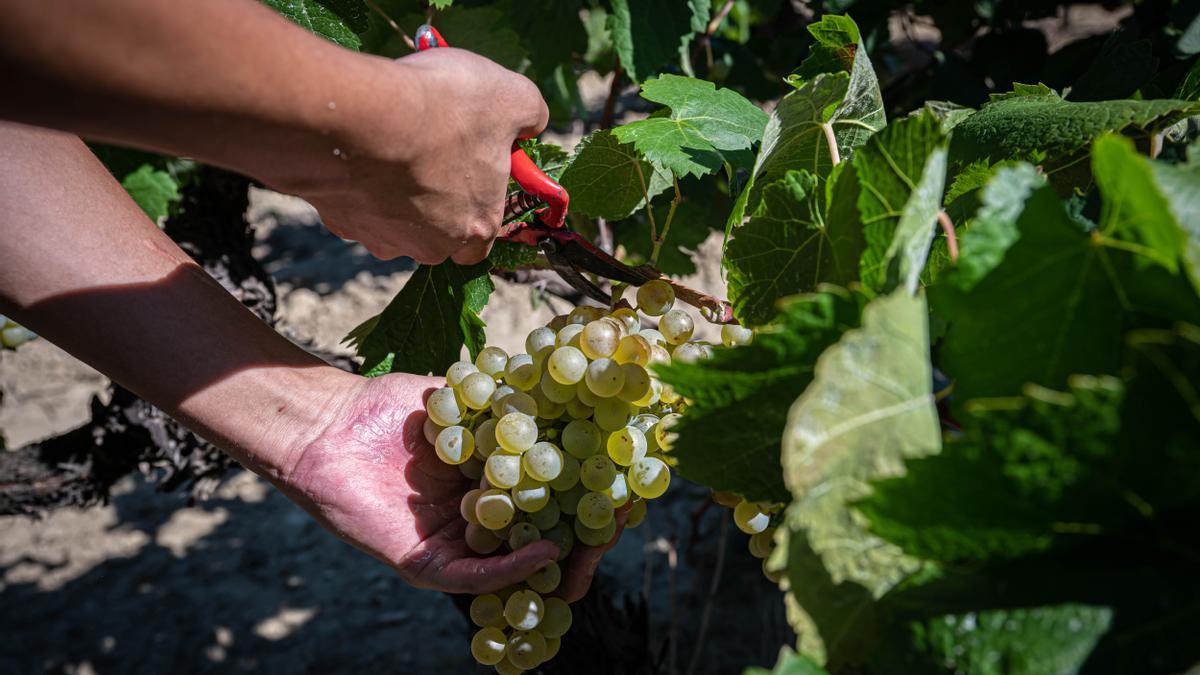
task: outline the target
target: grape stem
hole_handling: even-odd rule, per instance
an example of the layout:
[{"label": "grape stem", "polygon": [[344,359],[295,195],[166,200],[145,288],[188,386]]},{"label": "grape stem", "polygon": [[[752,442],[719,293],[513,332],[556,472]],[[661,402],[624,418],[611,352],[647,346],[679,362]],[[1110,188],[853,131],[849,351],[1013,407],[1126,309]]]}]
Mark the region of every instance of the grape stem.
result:
[{"label": "grape stem", "polygon": [[831,157],[831,162],[833,166],[837,166],[841,162],[840,153],[832,124],[824,123],[820,125],[825,135],[828,144]]},{"label": "grape stem", "polygon": [[411,50],[416,51],[416,46],[411,37],[373,0],[365,0],[365,2],[372,11],[376,12],[387,24],[401,36],[405,43]]},{"label": "grape stem", "polygon": [[946,212],[943,210],[938,213],[937,218],[944,232],[946,238],[950,260],[956,264],[959,254],[955,228],[953,223]]},{"label": "grape stem", "polygon": [[652,222],[652,241],[653,245],[651,255],[649,261],[649,265],[656,266],[662,245],[665,241],[674,217],[677,207],[681,200],[681,193],[677,177],[672,175],[675,196],[671,202],[667,216],[664,222],[661,234],[656,236]]}]

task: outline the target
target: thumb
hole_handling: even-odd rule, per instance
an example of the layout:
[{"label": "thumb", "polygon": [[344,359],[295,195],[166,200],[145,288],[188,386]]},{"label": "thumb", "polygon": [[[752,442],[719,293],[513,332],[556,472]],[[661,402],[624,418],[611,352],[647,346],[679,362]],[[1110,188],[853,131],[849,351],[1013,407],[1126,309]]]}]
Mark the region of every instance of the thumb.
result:
[{"label": "thumb", "polygon": [[535,572],[547,566],[557,558],[559,550],[551,541],[539,540],[506,555],[483,558],[460,558],[452,561],[442,568],[439,586],[450,592],[479,594],[492,592],[525,580]]}]

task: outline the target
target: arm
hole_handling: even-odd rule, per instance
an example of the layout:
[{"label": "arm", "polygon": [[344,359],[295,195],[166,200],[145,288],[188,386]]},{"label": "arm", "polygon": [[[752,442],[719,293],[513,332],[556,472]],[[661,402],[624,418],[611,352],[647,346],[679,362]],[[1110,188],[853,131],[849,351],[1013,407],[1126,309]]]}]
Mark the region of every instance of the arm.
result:
[{"label": "arm", "polygon": [[0,100],[0,117],[69,131],[89,138],[195,158],[255,177],[271,188],[303,196],[318,208],[327,226],[340,235],[360,240],[379,257],[411,256],[423,262],[437,262],[451,255],[460,262],[474,262],[485,256],[502,216],[510,147],[515,137],[535,135],[544,126],[547,112],[534,84],[483,58],[452,48],[414,55],[395,61],[350,52],[302,30],[253,0],[174,2],[167,0],[0,0],[0,74],[7,90]]}]

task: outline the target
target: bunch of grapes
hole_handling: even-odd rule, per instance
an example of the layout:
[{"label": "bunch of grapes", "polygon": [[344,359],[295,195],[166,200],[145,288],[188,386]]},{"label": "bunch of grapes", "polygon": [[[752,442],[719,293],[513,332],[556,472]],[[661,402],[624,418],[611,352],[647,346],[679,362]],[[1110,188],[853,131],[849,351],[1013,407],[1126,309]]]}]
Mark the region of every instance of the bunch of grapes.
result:
[{"label": "bunch of grapes", "polygon": [[774,537],[785,503],[755,502],[746,501],[738,495],[730,492],[717,491],[713,493],[713,499],[720,505],[732,509],[734,523],[737,528],[750,536],[748,548],[752,556],[761,560],[763,573],[766,578],[777,584],[780,580],[780,573],[767,569],[767,561],[776,546]]},{"label": "bunch of grapes", "polygon": [[35,333],[20,325],[5,316],[0,315],[0,346],[9,349],[14,349],[22,344],[31,340],[37,337]]},{"label": "bunch of grapes", "polygon": [[[647,501],[665,494],[671,480],[668,459],[674,437],[670,429],[684,401],[650,372],[652,365],[707,357],[712,347],[689,340],[695,328],[690,316],[672,308],[675,293],[664,281],[650,281],[637,290],[638,309],[645,315],[661,316],[657,329],[643,329],[638,313],[626,306],[613,310],[582,306],[529,333],[525,343],[526,352],[510,356],[494,346],[481,350],[473,363],[457,362],[446,371],[446,386],[428,396],[425,433],[440,459],[481,483],[462,497],[461,513],[466,522],[465,541],[474,552],[485,556],[505,547],[513,551],[543,538],[555,543],[563,560],[577,542],[593,547],[610,543],[616,532],[615,510],[628,505],[627,527],[635,527],[645,518]],[[554,657],[573,617],[569,604],[551,595],[561,583],[561,570],[556,561],[514,587],[472,599],[469,616],[478,629],[471,642],[473,658],[503,674],[527,671]]]}]

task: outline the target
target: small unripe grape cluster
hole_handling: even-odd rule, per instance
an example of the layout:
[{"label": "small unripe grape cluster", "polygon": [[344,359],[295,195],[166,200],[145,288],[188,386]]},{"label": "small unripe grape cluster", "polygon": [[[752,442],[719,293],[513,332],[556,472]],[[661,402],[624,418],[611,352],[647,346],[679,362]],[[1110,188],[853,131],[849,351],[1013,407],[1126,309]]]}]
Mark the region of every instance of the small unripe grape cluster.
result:
[{"label": "small unripe grape cluster", "polygon": [[630,505],[626,527],[635,527],[645,518],[647,501],[665,494],[671,479],[668,461],[675,435],[669,430],[684,402],[654,375],[651,367],[703,346],[687,342],[694,328],[688,315],[669,309],[675,297],[665,282],[644,298],[645,285],[638,294],[639,305],[654,300],[653,308],[662,316],[659,329],[642,329],[639,314],[626,306],[613,310],[582,306],[532,331],[525,340],[525,353],[510,356],[496,346],[482,349],[473,363],[455,362],[446,373],[447,386],[428,396],[425,433],[440,459],[480,482],[460,502],[467,546],[480,555],[518,549],[542,538],[554,542],[560,551],[559,559],[518,585],[473,599],[469,616],[478,629],[471,642],[471,653],[480,664],[494,666],[498,673],[520,673],[553,658],[573,618],[568,603],[550,595],[561,585],[561,562],[577,543],[598,547],[611,541],[616,533],[615,509]]},{"label": "small unripe grape cluster", "polygon": [[0,314],[0,346],[9,349],[15,349],[22,344],[36,338],[36,334],[6,317]]},{"label": "small unripe grape cluster", "polygon": [[776,546],[774,536],[783,510],[786,505],[782,503],[754,502],[747,501],[738,495],[730,492],[717,491],[712,494],[716,504],[732,509],[735,527],[750,536],[748,547],[751,554],[762,561],[763,575],[773,582],[778,583],[781,575],[767,568],[767,561]]}]

